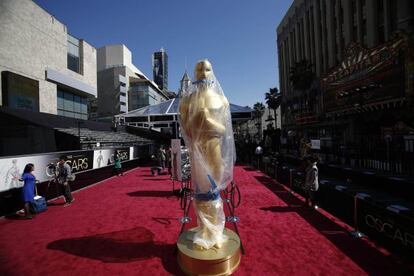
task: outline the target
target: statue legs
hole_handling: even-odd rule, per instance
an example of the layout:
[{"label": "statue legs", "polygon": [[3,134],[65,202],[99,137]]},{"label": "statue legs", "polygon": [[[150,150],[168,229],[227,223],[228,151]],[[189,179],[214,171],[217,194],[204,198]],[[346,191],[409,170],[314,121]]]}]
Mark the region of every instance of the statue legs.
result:
[{"label": "statue legs", "polygon": [[214,246],[217,248],[221,248],[222,244],[227,241],[227,237],[223,233],[225,222],[225,217],[223,207],[223,200],[219,197],[218,199],[206,201],[200,200],[194,200],[195,210],[197,217],[198,225],[197,230],[194,236],[193,241],[197,246],[204,249],[208,249]]}]

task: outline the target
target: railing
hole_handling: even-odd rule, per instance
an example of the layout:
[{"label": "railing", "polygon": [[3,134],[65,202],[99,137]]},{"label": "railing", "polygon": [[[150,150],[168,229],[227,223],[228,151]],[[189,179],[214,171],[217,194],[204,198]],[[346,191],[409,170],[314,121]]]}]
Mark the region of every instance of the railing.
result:
[{"label": "railing", "polygon": [[[313,155],[317,156],[322,164],[331,164],[342,165],[358,169],[367,169],[374,170],[392,176],[399,176],[403,175],[414,176],[414,151],[411,151],[411,140],[406,140],[407,147],[398,147],[394,146],[384,147],[373,142],[369,147],[351,148],[340,150],[336,147],[326,147],[316,151],[312,151]],[[281,151],[283,153],[299,157],[299,152],[294,145],[283,145]]]},{"label": "railing", "polygon": [[[320,185],[316,197],[317,205],[323,208],[348,224],[353,230],[349,232],[357,239],[365,235],[378,242],[390,250],[394,251],[412,258],[414,254],[414,204],[401,199],[392,198],[386,194],[382,194],[359,185],[355,185],[349,180],[328,179],[320,178]],[[295,193],[305,197],[304,180],[304,174],[299,171],[294,167],[281,165],[276,158],[271,157],[264,159],[263,171],[270,176],[286,187],[291,194]]]}]

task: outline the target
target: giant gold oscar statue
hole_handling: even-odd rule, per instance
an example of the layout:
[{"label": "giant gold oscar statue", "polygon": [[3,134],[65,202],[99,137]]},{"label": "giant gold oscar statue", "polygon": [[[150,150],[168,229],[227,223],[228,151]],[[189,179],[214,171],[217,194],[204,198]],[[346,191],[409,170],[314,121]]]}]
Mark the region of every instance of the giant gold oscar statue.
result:
[{"label": "giant gold oscar statue", "polygon": [[195,194],[194,207],[197,218],[197,227],[181,234],[177,244],[179,251],[178,257],[179,263],[185,273],[195,275],[199,274],[208,275],[227,275],[235,271],[240,262],[240,241],[236,233],[225,228],[225,217],[220,192],[225,189],[228,183],[232,180],[235,151],[230,110],[228,102],[213,72],[211,63],[207,60],[202,60],[195,65],[195,80],[191,86],[181,94],[179,109],[180,113],[180,126],[186,145],[189,149],[191,165],[191,179]]}]

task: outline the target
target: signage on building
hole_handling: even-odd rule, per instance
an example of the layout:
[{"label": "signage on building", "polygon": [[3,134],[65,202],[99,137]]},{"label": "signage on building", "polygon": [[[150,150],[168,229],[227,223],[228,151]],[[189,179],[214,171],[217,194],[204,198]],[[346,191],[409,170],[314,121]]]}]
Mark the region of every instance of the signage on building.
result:
[{"label": "signage on building", "polygon": [[136,147],[126,147],[124,148],[114,148],[82,151],[55,153],[49,153],[25,156],[20,156],[5,158],[0,158],[0,192],[3,191],[15,188],[19,188],[23,186],[23,182],[18,180],[20,179],[26,164],[31,163],[35,166],[34,174],[37,180],[41,182],[49,180],[50,178],[47,174],[46,168],[51,164],[57,164],[61,155],[65,155],[68,163],[74,173],[80,172],[92,169],[96,169],[114,164],[114,158],[115,150],[118,150],[121,161],[127,161],[137,158],[137,151]]},{"label": "signage on building", "polygon": [[389,100],[403,97],[405,93],[404,72],[405,74],[405,62],[404,58],[408,47],[407,38],[402,33],[390,41],[377,47],[370,49],[366,49],[358,44],[352,44],[347,50],[344,59],[341,64],[334,69],[321,79],[321,85],[324,91],[324,104],[327,111],[331,111],[343,109],[360,107],[366,104]]},{"label": "signage on building", "polygon": [[317,117],[314,113],[310,112],[306,113],[298,114],[295,116],[296,123],[297,125],[301,125],[313,123],[318,122]]},{"label": "signage on building", "polygon": [[321,142],[318,138],[318,140],[311,140],[311,149],[315,149],[320,150],[321,148]]}]

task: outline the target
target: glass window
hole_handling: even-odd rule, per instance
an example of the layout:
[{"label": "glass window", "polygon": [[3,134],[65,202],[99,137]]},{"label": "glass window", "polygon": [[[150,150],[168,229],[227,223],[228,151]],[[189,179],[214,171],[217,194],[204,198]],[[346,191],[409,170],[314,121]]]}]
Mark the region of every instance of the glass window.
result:
[{"label": "glass window", "polygon": [[68,54],[72,55],[74,57],[79,57],[79,46],[73,44],[69,42],[68,43]]},{"label": "glass window", "polygon": [[81,73],[80,68],[80,61],[79,44],[79,40],[72,36],[68,34],[67,37],[67,68],[71,70],[80,74]]},{"label": "glass window", "polygon": [[73,94],[69,93],[64,93],[64,109],[66,110],[73,111],[74,104],[73,101]]},{"label": "glass window", "polygon": [[58,115],[74,118],[87,118],[87,98],[72,94],[73,93],[58,90]]},{"label": "glass window", "polygon": [[75,95],[74,98],[74,112],[80,113],[81,111],[81,98],[79,96]]},{"label": "glass window", "polygon": [[68,53],[67,58],[67,63],[68,69],[69,69],[75,72],[80,73],[80,70],[79,57],[75,57]]},{"label": "glass window", "polygon": [[64,108],[64,104],[63,93],[62,91],[58,91],[57,100],[57,107],[58,109],[62,109]]},{"label": "glass window", "polygon": [[68,117],[72,117],[72,113],[67,111],[63,111],[63,116]]},{"label": "glass window", "polygon": [[87,114],[87,99],[85,98],[81,98],[81,110],[80,112],[84,114]]}]

